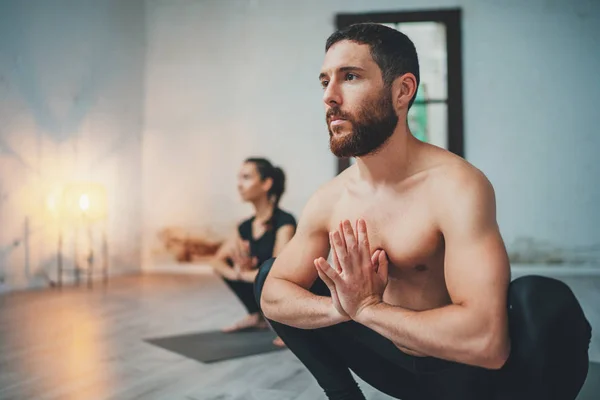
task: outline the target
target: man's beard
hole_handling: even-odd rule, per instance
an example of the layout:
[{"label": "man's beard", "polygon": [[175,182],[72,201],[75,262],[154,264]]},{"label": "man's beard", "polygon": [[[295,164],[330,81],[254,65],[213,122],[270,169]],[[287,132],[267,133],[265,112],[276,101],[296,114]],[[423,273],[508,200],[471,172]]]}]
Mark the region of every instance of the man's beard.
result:
[{"label": "man's beard", "polygon": [[[326,115],[326,120],[330,136],[330,148],[333,154],[339,157],[360,157],[374,152],[378,149],[387,141],[394,131],[398,122],[398,118],[392,105],[391,93],[390,89],[384,88],[375,103],[367,103],[360,107],[356,117],[342,111],[336,107],[329,109]],[[334,136],[330,123],[332,116],[340,117],[350,123],[352,127],[352,131],[339,137]],[[338,129],[342,129],[342,127],[334,127],[334,130]]]}]

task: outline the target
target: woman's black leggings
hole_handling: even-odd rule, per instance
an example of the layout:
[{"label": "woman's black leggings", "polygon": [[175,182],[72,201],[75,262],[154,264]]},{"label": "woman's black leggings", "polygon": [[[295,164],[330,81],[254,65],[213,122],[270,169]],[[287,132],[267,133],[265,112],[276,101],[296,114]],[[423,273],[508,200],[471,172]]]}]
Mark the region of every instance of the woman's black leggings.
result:
[{"label": "woman's black leggings", "polygon": [[258,313],[260,309],[255,299],[253,288],[253,283],[242,281],[234,281],[223,277],[223,280],[236,296],[242,303],[246,309],[249,314]]},{"label": "woman's black leggings", "polygon": [[[390,341],[372,330],[352,321],[320,329],[304,330],[270,321],[273,328],[289,348],[308,369],[331,400],[365,400],[350,371],[380,391],[403,400],[480,400],[484,399],[509,400],[541,399],[550,400],[574,400],[584,383],[588,369],[588,349],[591,337],[591,328],[577,300],[568,286],[557,280],[539,276],[526,276],[515,280],[509,285],[508,306],[511,341],[511,356],[501,370],[490,370],[430,357],[416,357],[403,353]],[[254,287],[258,304],[265,280],[274,261],[270,259],[261,266]],[[318,279],[310,290],[315,294],[329,296],[329,289]]]}]

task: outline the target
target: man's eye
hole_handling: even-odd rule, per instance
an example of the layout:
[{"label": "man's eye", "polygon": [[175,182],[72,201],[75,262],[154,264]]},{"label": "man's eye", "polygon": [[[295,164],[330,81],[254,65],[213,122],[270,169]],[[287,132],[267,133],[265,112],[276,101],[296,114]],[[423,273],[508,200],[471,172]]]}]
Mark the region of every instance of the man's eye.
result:
[{"label": "man's eye", "polygon": [[357,76],[355,74],[351,73],[347,73],[346,76],[346,80],[353,80],[357,78]]},{"label": "man's eye", "polygon": [[329,82],[330,81],[322,80],[321,83],[322,88],[326,88]]}]

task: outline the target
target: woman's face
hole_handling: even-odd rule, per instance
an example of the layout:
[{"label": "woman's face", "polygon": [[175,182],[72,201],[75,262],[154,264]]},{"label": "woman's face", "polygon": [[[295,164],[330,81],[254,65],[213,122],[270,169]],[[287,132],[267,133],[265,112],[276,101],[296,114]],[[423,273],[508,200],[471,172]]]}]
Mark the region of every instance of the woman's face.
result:
[{"label": "woman's face", "polygon": [[238,191],[243,200],[252,202],[266,196],[270,186],[270,180],[268,179],[263,181],[260,176],[254,163],[247,162],[242,165],[238,174]]}]

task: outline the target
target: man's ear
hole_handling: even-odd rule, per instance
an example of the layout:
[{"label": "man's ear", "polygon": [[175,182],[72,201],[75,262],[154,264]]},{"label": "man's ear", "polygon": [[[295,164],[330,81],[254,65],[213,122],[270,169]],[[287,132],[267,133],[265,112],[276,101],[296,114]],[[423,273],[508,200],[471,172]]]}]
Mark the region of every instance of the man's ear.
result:
[{"label": "man's ear", "polygon": [[398,111],[404,109],[408,109],[409,104],[411,100],[416,94],[418,88],[417,83],[416,77],[411,73],[407,73],[400,76],[395,79],[392,85],[392,93],[394,101],[394,108]]}]

